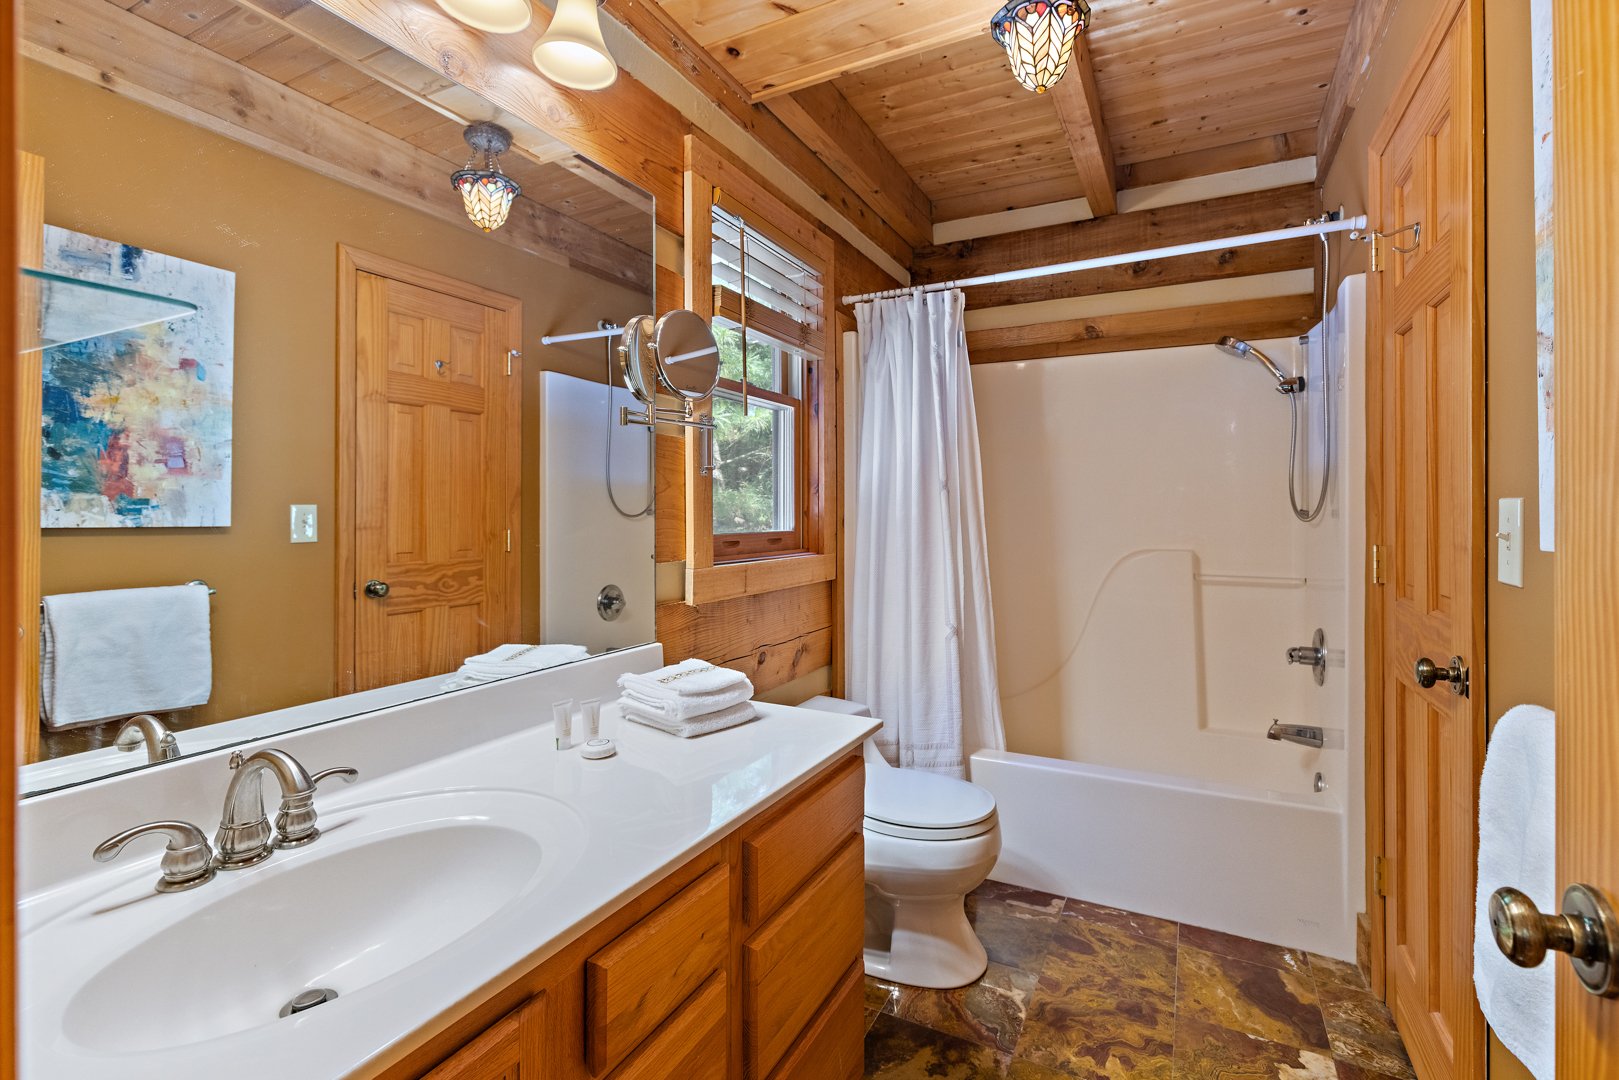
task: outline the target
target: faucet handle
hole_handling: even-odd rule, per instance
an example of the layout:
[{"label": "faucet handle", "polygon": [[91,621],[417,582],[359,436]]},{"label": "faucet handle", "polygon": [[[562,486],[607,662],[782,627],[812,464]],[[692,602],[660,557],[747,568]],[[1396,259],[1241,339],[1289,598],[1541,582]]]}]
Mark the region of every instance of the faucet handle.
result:
[{"label": "faucet handle", "polygon": [[176,892],[193,888],[210,880],[215,874],[212,850],[205,834],[192,823],[181,821],[159,821],[133,827],[108,838],[94,849],[93,858],[99,862],[109,862],[116,858],[130,841],[148,834],[165,835],[169,838],[161,863],[162,879],[154,886],[158,892]]},{"label": "faucet handle", "polygon": [[334,777],[340,778],[350,784],[358,777],[358,770],[351,767],[335,767],[310,775],[308,789],[284,794],[275,819],[276,836],[272,845],[278,849],[297,847],[313,842],[321,834],[316,825],[317,815],[314,805],[315,788],[323,780]]}]

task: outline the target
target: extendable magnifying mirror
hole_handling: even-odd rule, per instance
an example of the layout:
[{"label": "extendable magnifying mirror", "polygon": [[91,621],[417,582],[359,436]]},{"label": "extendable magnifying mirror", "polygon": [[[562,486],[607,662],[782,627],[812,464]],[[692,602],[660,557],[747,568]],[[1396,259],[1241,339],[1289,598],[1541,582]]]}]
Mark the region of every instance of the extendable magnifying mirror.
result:
[{"label": "extendable magnifying mirror", "polygon": [[717,343],[709,323],[692,310],[680,309],[668,313],[658,320],[653,331],[652,351],[659,382],[671,394],[683,402],[704,400],[712,395],[719,377],[719,353]]},{"label": "extendable magnifying mirror", "polygon": [[623,326],[620,346],[618,351],[625,385],[641,403],[650,408],[655,405],[657,376],[650,352],[655,326],[652,316],[644,315],[628,319]]}]

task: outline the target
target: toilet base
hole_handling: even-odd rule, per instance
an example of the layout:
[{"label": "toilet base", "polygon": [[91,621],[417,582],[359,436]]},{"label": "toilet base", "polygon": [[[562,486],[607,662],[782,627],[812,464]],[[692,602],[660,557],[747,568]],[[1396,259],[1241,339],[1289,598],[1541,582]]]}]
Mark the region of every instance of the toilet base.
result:
[{"label": "toilet base", "polygon": [[953,989],[972,984],[984,974],[988,964],[987,954],[965,914],[964,897],[958,894],[933,897],[892,897],[868,886],[867,946],[864,951],[864,971],[873,978],[929,989]]}]

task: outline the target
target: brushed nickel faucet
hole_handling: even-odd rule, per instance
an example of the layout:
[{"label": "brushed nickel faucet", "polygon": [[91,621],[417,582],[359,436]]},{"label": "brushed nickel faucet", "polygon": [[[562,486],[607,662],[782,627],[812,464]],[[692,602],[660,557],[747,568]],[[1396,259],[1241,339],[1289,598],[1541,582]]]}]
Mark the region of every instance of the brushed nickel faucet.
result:
[{"label": "brushed nickel faucet", "polygon": [[[319,835],[313,803],[316,785],[333,775],[353,783],[358,771],[348,767],[331,768],[311,776],[297,760],[283,750],[270,748],[258,751],[244,760],[239,752],[231,754],[230,763],[233,774],[226,795],[223,816],[215,838],[217,868],[230,871],[254,865],[269,857],[274,849],[296,847],[313,842]],[[263,800],[262,776],[267,770],[276,777],[282,796],[273,839]]]},{"label": "brushed nickel faucet", "polygon": [[154,714],[144,713],[130,718],[120,729],[114,739],[114,745],[119,751],[132,752],[144,744],[149,763],[176,759],[181,755],[176,737]]},{"label": "brushed nickel faucet", "polygon": [[1325,742],[1323,729],[1319,726],[1307,725],[1284,724],[1274,719],[1267,732],[1267,739],[1275,741],[1285,741],[1315,748],[1322,748]]},{"label": "brushed nickel faucet", "polygon": [[146,835],[163,835],[169,838],[160,866],[162,875],[156,886],[158,892],[177,892],[193,888],[212,879],[215,873],[213,858],[206,835],[192,823],[181,821],[162,821],[139,825],[108,838],[94,849],[93,858],[99,862],[109,862],[116,858],[130,841]]}]

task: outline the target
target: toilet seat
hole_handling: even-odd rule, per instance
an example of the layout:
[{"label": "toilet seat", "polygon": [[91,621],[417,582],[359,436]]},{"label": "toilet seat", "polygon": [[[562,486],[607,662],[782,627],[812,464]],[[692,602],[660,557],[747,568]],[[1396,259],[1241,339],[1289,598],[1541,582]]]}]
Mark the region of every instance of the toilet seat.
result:
[{"label": "toilet seat", "polygon": [[864,828],[869,831],[900,838],[935,841],[959,840],[983,835],[997,826],[995,800],[987,790],[963,780],[907,769],[872,769],[867,772]]}]

